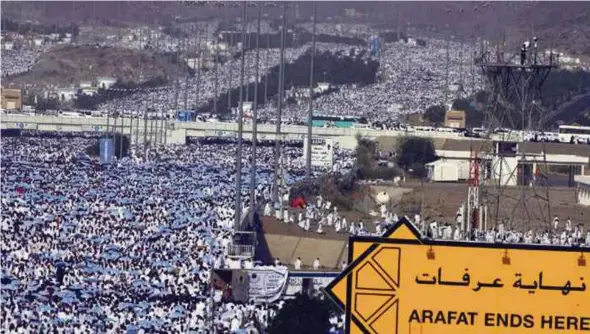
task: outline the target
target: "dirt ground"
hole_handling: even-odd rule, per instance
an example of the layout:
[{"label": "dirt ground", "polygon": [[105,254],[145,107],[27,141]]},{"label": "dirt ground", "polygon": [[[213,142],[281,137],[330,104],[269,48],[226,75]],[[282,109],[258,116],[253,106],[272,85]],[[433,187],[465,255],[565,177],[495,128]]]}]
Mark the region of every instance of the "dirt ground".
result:
[{"label": "dirt ground", "polygon": [[[584,224],[586,228],[590,228],[590,208],[577,205],[575,188],[549,188],[549,201],[542,199],[547,197],[545,188],[536,188],[536,193],[529,187],[504,188],[499,200],[500,205],[496,206],[498,195],[497,188],[491,187],[487,191],[482,189],[482,195],[480,195],[480,204],[488,200],[488,221],[491,228],[495,225],[496,217],[498,222],[504,221],[507,225],[519,230],[538,229],[543,229],[553,220],[553,216],[558,216],[561,222],[565,222],[570,217],[573,224]],[[467,197],[468,189],[467,184],[424,183],[424,218],[428,220],[435,220],[439,222],[454,222],[457,210]],[[411,217],[420,211],[422,197],[421,184],[417,182],[403,185],[404,187],[413,189],[412,193],[407,193],[395,199],[394,209]],[[525,201],[521,200],[523,190]],[[526,205],[521,204],[526,201]],[[496,207],[498,208],[496,216]]]},{"label": "dirt ground", "polygon": [[144,79],[148,78],[174,76],[175,66],[166,57],[147,51],[140,52],[129,49],[104,47],[98,48],[90,45],[74,46],[67,45],[56,48],[40,56],[30,72],[8,78],[3,81],[17,85],[27,83],[35,83],[36,87],[44,87],[48,85],[65,86],[75,84],[82,80],[93,80],[99,76],[108,76],[115,77],[123,81],[138,81],[140,76],[139,64],[143,64],[141,73]]},{"label": "dirt ground", "polygon": [[[492,228],[503,221],[506,227],[524,231],[531,229],[540,230],[547,228],[556,215],[563,224],[569,217],[574,225],[583,224],[586,230],[590,229],[590,208],[582,206],[576,204],[576,188],[554,187],[549,189],[549,202],[541,198],[547,196],[545,188],[516,187],[512,188],[505,188],[499,197],[499,206],[494,205],[498,200],[498,189],[494,187],[482,188],[480,198],[480,203],[488,203],[488,227]],[[456,214],[462,203],[466,201],[468,189],[467,185],[462,183],[430,183],[424,182],[424,218],[429,221],[445,222],[454,223],[456,219]],[[409,182],[397,187],[386,185],[372,185],[370,193],[374,195],[378,192],[385,191],[390,195],[391,201],[388,208],[399,216],[406,215],[412,218],[421,211],[422,187],[419,182]],[[364,224],[370,231],[374,231],[375,227],[373,223],[380,218],[369,216],[369,210],[379,211],[378,206],[371,197],[364,192],[361,196],[353,196],[357,208],[365,208],[361,211],[340,211],[341,215],[347,218],[347,222],[363,220]],[[312,225],[312,231],[308,232],[304,231],[295,224],[285,224],[272,217],[263,217],[263,228],[265,233],[283,235],[317,238],[316,225]],[[332,227],[325,226],[323,238],[342,240],[348,238],[348,234],[337,234]],[[522,205],[522,198],[523,190],[526,205]],[[291,208],[289,212],[299,212]]]},{"label": "dirt ground", "polygon": [[[344,240],[348,239],[348,233],[336,233],[333,226],[324,226],[323,229],[325,233],[321,235],[316,233],[317,225],[312,224],[309,232],[302,229],[295,223],[286,224],[273,217],[263,217],[262,220],[263,230],[265,234],[285,235],[310,238],[318,238],[318,237],[337,240]],[[339,212],[340,216],[345,217],[348,223],[353,221],[357,223],[362,220],[365,226],[369,231],[374,232],[376,227],[372,223],[375,219],[366,214],[355,211],[345,211],[343,212]],[[293,209],[288,209],[291,213],[299,211]]]}]

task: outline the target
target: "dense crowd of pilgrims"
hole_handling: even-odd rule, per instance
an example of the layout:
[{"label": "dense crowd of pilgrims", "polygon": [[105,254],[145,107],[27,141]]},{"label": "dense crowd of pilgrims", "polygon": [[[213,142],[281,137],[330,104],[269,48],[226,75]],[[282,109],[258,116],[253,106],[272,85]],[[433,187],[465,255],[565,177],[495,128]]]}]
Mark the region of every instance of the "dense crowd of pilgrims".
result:
[{"label": "dense crowd of pilgrims", "polygon": [[[447,66],[446,42],[435,39],[426,39],[426,46],[416,46],[403,41],[392,43],[381,42],[379,56],[373,58],[381,63],[376,83],[363,86],[352,84],[341,85],[330,82],[330,73],[324,73],[325,81],[333,86],[333,92],[316,97],[313,109],[322,114],[366,117],[373,121],[396,119],[405,114],[420,112],[433,105],[444,104],[461,94],[468,94],[478,89],[481,82],[477,71],[472,68],[470,48],[465,44],[454,42],[449,43],[449,66]],[[178,110],[204,106],[213,99],[240,85],[240,58],[239,55],[221,63],[216,70],[203,71],[199,76],[181,76],[178,81],[172,80],[168,85],[152,88],[146,88],[120,98],[116,98],[100,106],[99,110],[141,116],[146,108],[150,108],[161,114],[173,114]],[[13,51],[2,50],[2,75],[11,75],[29,71],[40,54],[24,47]],[[327,24],[319,24],[316,30],[317,34],[354,37],[366,40],[373,33],[365,25],[353,24],[339,24],[337,28]],[[280,59],[279,48],[263,48],[260,53],[259,72],[261,84],[271,68],[278,66]],[[283,117],[294,122],[305,120],[307,109],[307,98],[302,96],[283,106]],[[339,43],[316,43],[316,51],[347,52],[353,47],[358,51],[368,47]],[[202,42],[213,39],[219,20],[211,23],[185,27],[189,32],[197,29],[203,38]],[[245,82],[256,82],[255,71],[255,50],[248,50],[245,54]],[[292,63],[310,49],[311,43],[285,48],[285,63]],[[273,98],[269,95],[266,101],[259,101],[259,117],[275,118],[276,104],[268,102]],[[156,48],[152,39],[150,46],[158,50],[181,43],[177,39],[165,40],[166,35],[158,31],[157,40],[162,42]],[[140,43],[138,37],[148,43],[145,36],[135,31],[137,41],[125,42],[123,38],[117,47],[137,48]],[[447,81],[453,89],[445,102],[445,85]],[[262,33],[272,31],[265,20]],[[248,31],[255,32],[255,25],[249,21]],[[300,24],[297,28],[310,30],[309,24]],[[189,37],[186,48],[197,42]],[[290,88],[288,77],[285,88]],[[445,74],[448,67],[448,80]]]},{"label": "dense crowd of pilgrims", "polygon": [[[220,294],[209,290],[210,269],[237,265],[228,255],[234,230],[235,168],[236,146],[231,143],[194,143],[183,146],[168,145],[150,148],[145,158],[140,147],[132,147],[131,156],[110,165],[101,165],[83,152],[95,138],[90,135],[80,137],[60,136],[35,136],[3,137],[1,151],[2,265],[0,310],[4,331],[19,333],[70,333],[118,332],[207,333],[214,327],[220,332],[243,333],[264,329],[285,302],[266,304],[223,302]],[[314,109],[330,115],[366,116],[376,121],[422,110],[444,101],[446,46],[442,41],[427,39],[426,46],[413,46],[403,43],[383,43],[379,58],[380,70],[378,82],[364,87],[340,86],[336,92],[318,97],[314,102]],[[452,240],[567,245],[590,245],[590,232],[570,221],[562,223],[556,218],[550,231],[511,231],[501,225],[494,229],[465,234],[458,223],[422,222],[418,215],[412,219],[428,237]],[[331,202],[320,197],[301,211],[290,209],[276,213],[269,203],[263,209],[265,216],[275,216],[281,223],[298,225],[301,229],[322,234],[329,232],[354,235],[381,235],[399,216],[383,207],[373,221],[348,221]],[[132,94],[106,103],[100,108],[139,116],[147,106],[167,113],[174,104],[175,86],[165,86]],[[463,44],[451,43],[449,83],[480,83],[474,71],[468,71],[470,54]],[[39,55],[27,49],[2,51],[2,77],[29,71]],[[258,147],[257,200],[267,198],[271,190],[273,148]],[[238,86],[240,62],[238,57],[218,66],[218,93]],[[286,148],[287,184],[292,184],[304,175],[304,159],[300,148]],[[215,97],[215,73],[209,70],[200,78],[199,105]],[[279,64],[279,49],[265,49],[260,52],[260,72],[262,77],[271,68]],[[196,76],[180,79],[180,104],[184,103],[183,90],[187,90],[187,106],[196,105]],[[284,117],[294,120],[305,118],[307,103],[301,99],[284,107]],[[255,50],[246,52],[246,81],[255,82],[254,67]],[[293,62],[311,46],[307,44],[285,50],[285,62]],[[366,26],[345,25],[346,34],[367,37]],[[318,43],[318,50],[349,50],[351,45]],[[244,176],[249,173],[251,150],[246,144],[243,156]],[[249,178],[243,177],[242,206],[248,207]],[[337,34],[343,31],[330,25],[318,25],[317,33]],[[340,154],[337,162],[345,169],[352,161],[350,154]],[[319,271],[321,264],[319,257],[312,264],[292,263],[296,269],[306,266]],[[276,110],[268,104],[259,109],[260,115],[272,117]],[[343,320],[338,314],[329,319],[334,329],[342,328]],[[250,267],[252,262],[244,261],[237,267]]]},{"label": "dense crowd of pilgrims", "polygon": [[[131,157],[124,158],[111,165],[101,165],[83,152],[93,139],[54,134],[54,136],[2,137],[2,307],[3,328],[11,332],[61,332],[72,329],[77,333],[154,331],[170,333],[206,333],[213,326],[221,332],[236,332],[247,328],[263,330],[284,302],[257,305],[221,301],[221,293],[212,293],[209,288],[210,268],[235,267],[235,261],[227,256],[234,232],[235,144],[196,143],[183,146],[168,145],[150,149],[145,159],[142,150],[133,147]],[[268,197],[273,147],[258,147],[257,199]],[[289,166],[285,181],[290,185],[302,176],[301,148],[287,147],[285,153]],[[248,207],[249,182],[245,180],[242,190],[243,207]],[[245,147],[243,163],[245,173],[249,173],[250,149]],[[252,267],[252,260],[244,260],[237,267]],[[334,325],[343,324],[335,314]]]},{"label": "dense crowd of pilgrims", "polygon": [[[83,151],[94,140],[90,134],[80,137],[62,134],[47,136],[32,133],[28,137],[2,137],[2,200],[2,272],[1,283],[3,328],[11,332],[63,332],[72,328],[76,333],[152,331],[182,333],[204,333],[213,326],[221,331],[263,330],[285,301],[269,304],[242,303],[222,301],[221,292],[209,290],[210,268],[250,268],[254,265],[250,259],[238,261],[229,257],[234,229],[235,179],[236,145],[230,142],[198,142],[185,145],[166,145],[150,148],[146,157],[140,147],[132,147],[130,155],[110,165],[102,165]],[[318,233],[345,233],[351,235],[381,235],[399,217],[384,206],[377,208],[372,221],[348,221],[331,201],[320,197],[309,200],[307,207],[297,212],[293,207],[275,213],[269,203],[262,207],[263,215],[276,215],[280,224],[297,224],[301,229]],[[562,224],[556,216],[550,231],[510,231],[501,224],[497,229],[466,234],[454,223],[423,222],[417,215],[412,221],[429,237],[456,240],[468,239],[491,242],[552,244],[559,245],[590,245],[590,232],[568,220]],[[260,146],[258,152],[256,197],[258,201],[269,200],[271,191],[273,151],[272,146]],[[304,163],[301,148],[288,146],[285,150],[287,168],[285,178],[289,186],[304,176]],[[313,263],[292,262],[292,267],[324,270],[318,257]],[[248,207],[249,180],[243,177],[242,198],[243,208]],[[249,173],[251,152],[246,144],[243,157],[244,174]],[[338,156],[344,169],[352,163],[351,153],[341,152]],[[331,320],[335,329],[342,326],[342,319],[336,314]]]}]

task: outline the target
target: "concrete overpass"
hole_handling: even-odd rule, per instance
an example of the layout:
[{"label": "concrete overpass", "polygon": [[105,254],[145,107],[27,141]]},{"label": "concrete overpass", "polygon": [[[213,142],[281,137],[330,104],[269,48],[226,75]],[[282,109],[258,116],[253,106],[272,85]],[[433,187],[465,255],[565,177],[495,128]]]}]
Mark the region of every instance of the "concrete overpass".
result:
[{"label": "concrete overpass", "polygon": [[[198,122],[179,122],[174,120],[156,121],[148,120],[144,123],[143,119],[121,118],[116,121],[116,131],[131,134],[133,142],[141,142],[145,139],[149,141],[158,138],[167,143],[185,143],[187,137],[237,137],[237,123],[218,122],[214,123]],[[107,127],[107,117],[65,117],[42,115],[27,115],[3,114],[0,120],[2,129],[19,129],[45,131],[83,132],[107,132]],[[314,135],[330,137],[339,143],[340,147],[352,149],[356,147],[356,135],[373,138],[382,137],[401,137],[409,135],[434,138],[464,140],[475,140],[456,133],[430,132],[411,132],[386,130],[339,128],[313,128]],[[307,133],[307,127],[295,125],[281,125],[281,139],[288,140],[303,140]],[[269,124],[258,124],[258,140],[275,140],[275,125]],[[252,125],[247,123],[243,127],[245,139],[252,139]],[[110,130],[112,130],[114,119],[108,120]]]}]

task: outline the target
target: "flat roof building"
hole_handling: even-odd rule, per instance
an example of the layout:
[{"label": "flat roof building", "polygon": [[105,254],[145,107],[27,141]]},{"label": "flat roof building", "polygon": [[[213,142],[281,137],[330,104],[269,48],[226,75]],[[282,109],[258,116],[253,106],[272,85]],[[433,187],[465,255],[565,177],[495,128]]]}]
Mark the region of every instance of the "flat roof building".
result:
[{"label": "flat roof building", "polygon": [[463,111],[453,111],[451,110],[446,112],[445,117],[445,121],[444,123],[446,127],[455,128],[465,128],[466,126],[466,119],[465,112]]},{"label": "flat roof building", "polygon": [[1,100],[0,104],[3,109],[12,110],[22,110],[22,90],[13,88],[1,88]]}]

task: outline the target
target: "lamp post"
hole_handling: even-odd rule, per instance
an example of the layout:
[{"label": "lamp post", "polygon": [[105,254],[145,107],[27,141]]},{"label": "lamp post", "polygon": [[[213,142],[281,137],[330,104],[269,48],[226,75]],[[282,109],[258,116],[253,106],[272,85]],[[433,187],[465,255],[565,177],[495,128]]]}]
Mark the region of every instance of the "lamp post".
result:
[{"label": "lamp post", "polygon": [[235,227],[238,228],[241,221],[241,211],[242,207],[241,198],[241,187],[242,159],[242,150],[243,128],[243,94],[244,74],[245,56],[244,47],[246,24],[246,2],[243,2],[242,32],[242,43],[241,62],[240,84],[239,103],[240,103],[238,111],[238,141],[236,163],[236,192]]},{"label": "lamp post", "polygon": [[312,132],[313,105],[313,94],[314,72],[315,45],[316,25],[316,11],[317,9],[315,1],[313,4],[313,32],[312,41],[310,73],[309,94],[309,100],[307,126],[307,141],[308,143],[306,147],[306,176],[308,179],[311,178],[311,154]]},{"label": "lamp post", "polygon": [[259,74],[259,45],[260,29],[262,10],[262,6],[258,5],[258,14],[256,40],[255,73],[256,80],[254,88],[254,94],[252,116],[252,158],[250,172],[250,208],[249,213],[250,225],[254,227],[255,211],[256,205],[255,207],[256,172],[257,126],[257,110],[258,96]]}]

